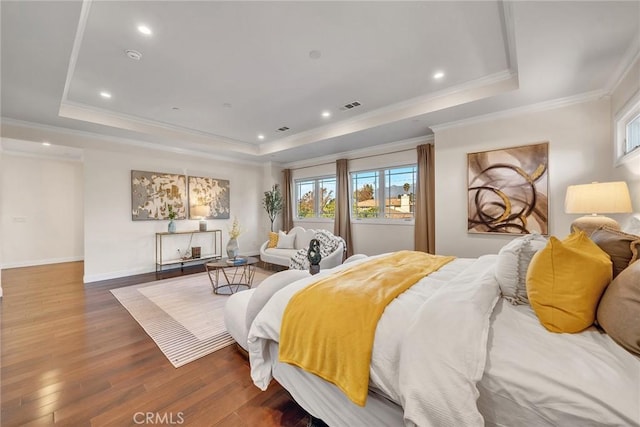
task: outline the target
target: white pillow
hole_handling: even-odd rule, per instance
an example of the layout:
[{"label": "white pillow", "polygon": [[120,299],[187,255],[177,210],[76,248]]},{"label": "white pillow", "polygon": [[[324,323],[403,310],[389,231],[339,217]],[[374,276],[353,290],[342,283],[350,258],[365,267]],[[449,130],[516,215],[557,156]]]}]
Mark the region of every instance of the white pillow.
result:
[{"label": "white pillow", "polygon": [[515,305],[529,303],[526,290],[526,276],[529,265],[534,254],[545,247],[547,243],[547,239],[539,234],[529,234],[515,239],[503,247],[499,252],[496,263],[495,270],[495,276],[503,296],[510,302]]},{"label": "white pillow", "polygon": [[276,247],[276,248],[281,249],[294,249],[296,235],[294,234],[289,234],[282,232],[284,231],[279,231],[278,241]]}]

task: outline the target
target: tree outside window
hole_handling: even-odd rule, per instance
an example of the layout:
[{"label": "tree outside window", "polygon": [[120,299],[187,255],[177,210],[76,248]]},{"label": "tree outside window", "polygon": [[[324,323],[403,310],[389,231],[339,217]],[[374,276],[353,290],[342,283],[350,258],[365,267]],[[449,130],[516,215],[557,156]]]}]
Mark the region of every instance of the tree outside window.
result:
[{"label": "tree outside window", "polygon": [[296,194],[297,218],[301,219],[308,218],[327,218],[332,219],[335,215],[335,193],[336,181],[335,177],[325,177],[323,178],[315,178],[296,181]]}]

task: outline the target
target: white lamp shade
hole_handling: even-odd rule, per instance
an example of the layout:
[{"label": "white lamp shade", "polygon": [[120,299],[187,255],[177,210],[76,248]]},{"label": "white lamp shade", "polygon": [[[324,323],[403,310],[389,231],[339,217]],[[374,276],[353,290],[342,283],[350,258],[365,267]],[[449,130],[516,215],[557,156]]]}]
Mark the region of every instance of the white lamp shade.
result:
[{"label": "white lamp shade", "polygon": [[567,188],[565,203],[565,212],[569,214],[595,214],[618,213],[628,213],[632,212],[631,200],[626,182],[621,181],[617,182],[595,183],[580,185],[572,185]]},{"label": "white lamp shade", "polygon": [[201,219],[206,218],[209,212],[209,210],[208,206],[204,205],[195,205],[190,208],[191,217],[193,218],[197,218]]}]

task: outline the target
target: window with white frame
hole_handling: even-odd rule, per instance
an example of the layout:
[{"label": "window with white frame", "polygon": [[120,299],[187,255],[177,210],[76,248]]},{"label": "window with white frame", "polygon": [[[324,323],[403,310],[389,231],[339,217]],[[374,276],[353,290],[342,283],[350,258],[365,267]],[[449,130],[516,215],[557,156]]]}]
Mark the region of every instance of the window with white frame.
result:
[{"label": "window with white frame", "polygon": [[619,162],[624,162],[632,158],[635,158],[640,155],[640,92],[627,102],[627,103],[615,117],[615,142],[616,160]]},{"label": "window with white frame", "polygon": [[351,173],[352,188],[353,190],[351,199],[352,213],[352,218],[357,220],[370,218],[375,219],[408,220],[413,220],[416,197],[415,193],[417,173],[417,165],[410,165],[401,167],[355,172]]},{"label": "window with white frame", "polygon": [[335,213],[336,177],[330,177],[308,178],[295,181],[296,205],[296,217],[299,219],[316,218],[323,218],[334,219]]},{"label": "window with white frame", "polygon": [[631,153],[634,150],[640,148],[640,114],[639,114],[626,124],[626,129],[625,154]]}]

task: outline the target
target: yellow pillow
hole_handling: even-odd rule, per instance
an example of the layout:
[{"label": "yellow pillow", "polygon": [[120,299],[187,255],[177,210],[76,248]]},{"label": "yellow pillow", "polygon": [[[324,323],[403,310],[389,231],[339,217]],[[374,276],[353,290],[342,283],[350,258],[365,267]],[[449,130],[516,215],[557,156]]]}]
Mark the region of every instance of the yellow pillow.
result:
[{"label": "yellow pillow", "polygon": [[527,272],[526,281],[527,293],[530,303],[543,326],[553,332],[575,333],[586,329],[594,323],[598,303],[602,294],[612,278],[612,263],[608,255],[595,244],[584,232],[572,233],[563,242],[551,236],[546,247],[534,255]]},{"label": "yellow pillow", "polygon": [[267,248],[274,248],[277,246],[278,240],[278,233],[272,232],[270,232],[269,235],[269,242],[267,246]]}]

